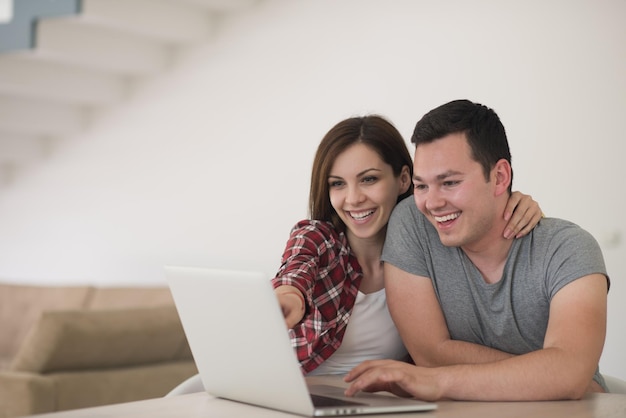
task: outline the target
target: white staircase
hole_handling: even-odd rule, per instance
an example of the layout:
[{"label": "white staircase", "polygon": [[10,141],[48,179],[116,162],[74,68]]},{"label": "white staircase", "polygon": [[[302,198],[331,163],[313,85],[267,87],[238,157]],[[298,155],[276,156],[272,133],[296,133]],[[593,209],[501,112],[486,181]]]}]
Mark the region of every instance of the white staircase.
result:
[{"label": "white staircase", "polygon": [[[218,29],[220,19],[227,14],[238,13],[257,4],[261,0],[77,0],[79,14],[33,19],[31,28],[33,45],[31,49],[4,51],[0,53],[0,184],[10,184],[23,167],[41,160],[53,149],[55,143],[84,129],[95,110],[112,107],[124,102],[130,93],[130,86],[137,80],[167,71],[179,49],[195,44],[208,42]],[[35,4],[47,0],[13,0],[13,14],[19,12],[19,3],[23,1]]]}]

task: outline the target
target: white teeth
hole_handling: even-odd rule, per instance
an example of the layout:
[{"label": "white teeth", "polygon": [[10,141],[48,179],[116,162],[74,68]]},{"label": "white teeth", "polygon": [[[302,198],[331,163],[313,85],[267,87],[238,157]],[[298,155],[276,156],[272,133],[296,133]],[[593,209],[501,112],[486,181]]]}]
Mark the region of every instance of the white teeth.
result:
[{"label": "white teeth", "polygon": [[444,222],[456,219],[457,218],[461,215],[460,214],[459,212],[456,213],[447,215],[442,217],[434,216],[434,219],[438,222]]},{"label": "white teeth", "polygon": [[358,220],[364,219],[365,218],[375,212],[373,211],[375,210],[369,210],[371,211],[361,212],[350,212],[350,216],[355,219]]}]

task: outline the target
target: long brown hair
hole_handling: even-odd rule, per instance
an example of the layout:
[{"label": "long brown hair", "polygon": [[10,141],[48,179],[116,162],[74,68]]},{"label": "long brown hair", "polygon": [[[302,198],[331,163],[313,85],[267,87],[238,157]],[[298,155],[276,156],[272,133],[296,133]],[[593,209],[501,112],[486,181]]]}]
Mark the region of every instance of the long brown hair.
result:
[{"label": "long brown hair", "polygon": [[[332,167],[337,157],[350,146],[356,143],[363,143],[376,152],[385,163],[391,166],[395,177],[399,176],[404,166],[408,166],[411,180],[413,175],[413,166],[411,157],[404,140],[399,132],[391,123],[381,116],[377,115],[368,115],[368,116],[348,118],[338,123],[327,132],[318,147],[313,164],[309,200],[309,214],[311,219],[320,220],[331,222],[340,231],[345,231],[345,225],[330,203],[328,178]],[[407,191],[398,197],[398,201],[412,194],[413,188],[409,187]]]}]

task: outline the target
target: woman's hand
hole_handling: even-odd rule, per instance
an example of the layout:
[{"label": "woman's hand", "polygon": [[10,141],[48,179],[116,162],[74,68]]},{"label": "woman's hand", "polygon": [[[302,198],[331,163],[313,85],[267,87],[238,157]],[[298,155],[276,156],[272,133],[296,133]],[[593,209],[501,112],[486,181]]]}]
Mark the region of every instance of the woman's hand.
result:
[{"label": "woman's hand", "polygon": [[306,309],[305,299],[301,292],[295,287],[287,285],[283,285],[278,287],[274,290],[280,304],[287,327],[292,328],[301,321],[304,316]]},{"label": "woman's hand", "polygon": [[516,191],[511,194],[504,212],[504,219],[508,221],[503,234],[506,239],[519,238],[528,234],[539,222],[543,215],[538,203],[532,199],[531,195],[525,195]]}]

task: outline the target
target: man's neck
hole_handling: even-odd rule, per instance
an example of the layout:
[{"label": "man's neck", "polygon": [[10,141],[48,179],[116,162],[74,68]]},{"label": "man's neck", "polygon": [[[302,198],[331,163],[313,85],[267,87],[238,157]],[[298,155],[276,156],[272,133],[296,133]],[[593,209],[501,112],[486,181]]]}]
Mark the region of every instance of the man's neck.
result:
[{"label": "man's neck", "polygon": [[460,247],[464,252],[474,265],[480,271],[486,283],[497,283],[502,277],[503,272],[513,240],[509,240],[504,238],[501,233],[493,233],[484,237],[481,241],[468,246]]}]

